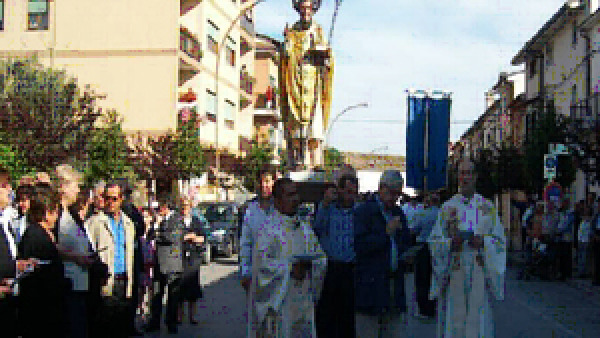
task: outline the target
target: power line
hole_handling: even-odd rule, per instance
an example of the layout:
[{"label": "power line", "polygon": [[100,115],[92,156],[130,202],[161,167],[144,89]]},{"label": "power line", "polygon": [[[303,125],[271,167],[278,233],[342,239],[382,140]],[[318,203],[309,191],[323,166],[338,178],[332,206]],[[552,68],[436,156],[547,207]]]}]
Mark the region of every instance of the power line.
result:
[{"label": "power line", "polygon": [[[358,120],[340,120],[336,122],[340,123],[345,122],[355,123],[359,122],[360,123],[380,123],[401,124],[405,124],[408,122],[405,120],[391,119],[387,120],[379,119],[362,119]],[[475,122],[475,120],[455,120],[450,122],[450,124],[471,124]]]}]

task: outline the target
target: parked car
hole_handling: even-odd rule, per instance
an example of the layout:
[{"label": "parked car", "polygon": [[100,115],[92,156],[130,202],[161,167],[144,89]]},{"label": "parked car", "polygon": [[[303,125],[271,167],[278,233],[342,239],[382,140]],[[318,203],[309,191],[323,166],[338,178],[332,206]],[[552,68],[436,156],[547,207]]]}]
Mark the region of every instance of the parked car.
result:
[{"label": "parked car", "polygon": [[238,205],[233,202],[201,202],[196,206],[195,211],[206,219],[210,228],[208,241],[207,252],[209,252],[209,259],[211,259],[216,255],[223,255],[230,258],[234,253],[239,253],[238,220]]}]

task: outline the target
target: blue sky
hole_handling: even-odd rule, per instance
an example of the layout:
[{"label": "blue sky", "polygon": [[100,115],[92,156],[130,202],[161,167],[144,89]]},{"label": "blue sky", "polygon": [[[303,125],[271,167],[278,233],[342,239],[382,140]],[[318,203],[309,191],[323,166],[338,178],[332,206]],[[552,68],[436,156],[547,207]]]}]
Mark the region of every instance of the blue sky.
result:
[{"label": "blue sky", "polygon": [[[344,0],[340,8],[333,39],[335,62],[334,94],[332,117],[349,105],[368,101],[369,107],[350,111],[338,120],[331,129],[329,144],[343,151],[371,152],[377,148],[377,153],[405,155],[406,88],[441,89],[453,92],[452,120],[475,120],[484,111],[484,94],[497,80],[499,72],[515,70],[509,62],[527,40],[561,7],[565,0],[426,0],[416,1],[394,0]],[[255,18],[258,31],[280,39],[286,22],[291,24],[299,18],[289,0],[267,0],[256,7]],[[316,19],[328,33],[335,0],[324,0]],[[451,140],[457,140],[471,124],[451,124]],[[364,123],[359,120],[375,120],[380,122]]]}]

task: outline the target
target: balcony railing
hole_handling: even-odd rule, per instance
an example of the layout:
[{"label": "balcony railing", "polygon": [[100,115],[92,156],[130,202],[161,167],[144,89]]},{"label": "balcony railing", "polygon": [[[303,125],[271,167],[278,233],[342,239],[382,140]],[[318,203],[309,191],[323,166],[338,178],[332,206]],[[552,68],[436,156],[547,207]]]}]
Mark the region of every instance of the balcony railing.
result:
[{"label": "balcony railing", "polygon": [[250,76],[248,72],[245,70],[241,70],[240,73],[240,88],[245,91],[247,95],[252,95],[253,91],[253,85],[255,81],[254,77]]},{"label": "balcony railing", "polygon": [[241,26],[248,34],[253,35],[254,33],[254,25],[252,21],[245,15],[244,14],[241,18],[240,23]]},{"label": "balcony railing", "polygon": [[201,61],[203,54],[202,50],[201,45],[198,41],[192,34],[185,30],[180,30],[180,49],[184,52],[189,56],[197,61]]},{"label": "balcony railing", "polygon": [[576,105],[572,105],[570,108],[570,116],[572,120],[577,124],[578,129],[585,130],[597,130],[600,126],[600,118],[599,114],[600,102],[600,97],[598,93],[590,97],[587,101],[583,101]]},{"label": "balcony railing", "polygon": [[257,95],[255,106],[256,109],[273,109],[273,110],[277,109],[277,100],[275,96],[273,94],[269,99],[269,95],[265,93],[261,93]]}]

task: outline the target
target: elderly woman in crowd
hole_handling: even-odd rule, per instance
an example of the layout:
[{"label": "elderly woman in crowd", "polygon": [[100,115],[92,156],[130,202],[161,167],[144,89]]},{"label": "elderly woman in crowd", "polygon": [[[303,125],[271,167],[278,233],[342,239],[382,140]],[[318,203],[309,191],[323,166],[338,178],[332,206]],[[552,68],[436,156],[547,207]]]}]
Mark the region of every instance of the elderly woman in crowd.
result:
[{"label": "elderly woman in crowd", "polygon": [[201,260],[202,256],[200,246],[204,243],[205,237],[204,226],[203,222],[191,214],[192,204],[190,199],[183,196],[180,200],[181,213],[183,224],[184,234],[184,271],[181,290],[182,289],[180,309],[179,311],[182,317],[183,309],[183,302],[188,302],[188,306],[189,322],[195,326],[198,322],[194,319],[197,300],[203,296],[199,279]]},{"label": "elderly woman in crowd", "polygon": [[61,210],[59,218],[57,247],[65,262],[64,276],[71,282],[71,290],[67,294],[67,312],[69,327],[69,333],[71,337],[88,337],[87,303],[89,284],[88,268],[93,262],[90,241],[82,217],[86,214],[89,203],[89,198],[79,195],[80,201],[74,210],[73,206],[77,201],[80,190],[81,174],[68,165],[59,165],[54,172],[55,182],[60,198]]},{"label": "elderly woman in crowd", "polygon": [[37,187],[31,202],[29,214],[30,222],[19,245],[18,252],[19,259],[36,259],[39,263],[34,271],[22,278],[20,285],[19,314],[22,337],[64,337],[68,331],[66,330],[64,316],[65,311],[64,300],[66,289],[63,261],[56,245],[57,239],[54,230],[60,211],[60,200],[58,194],[49,186]]}]

